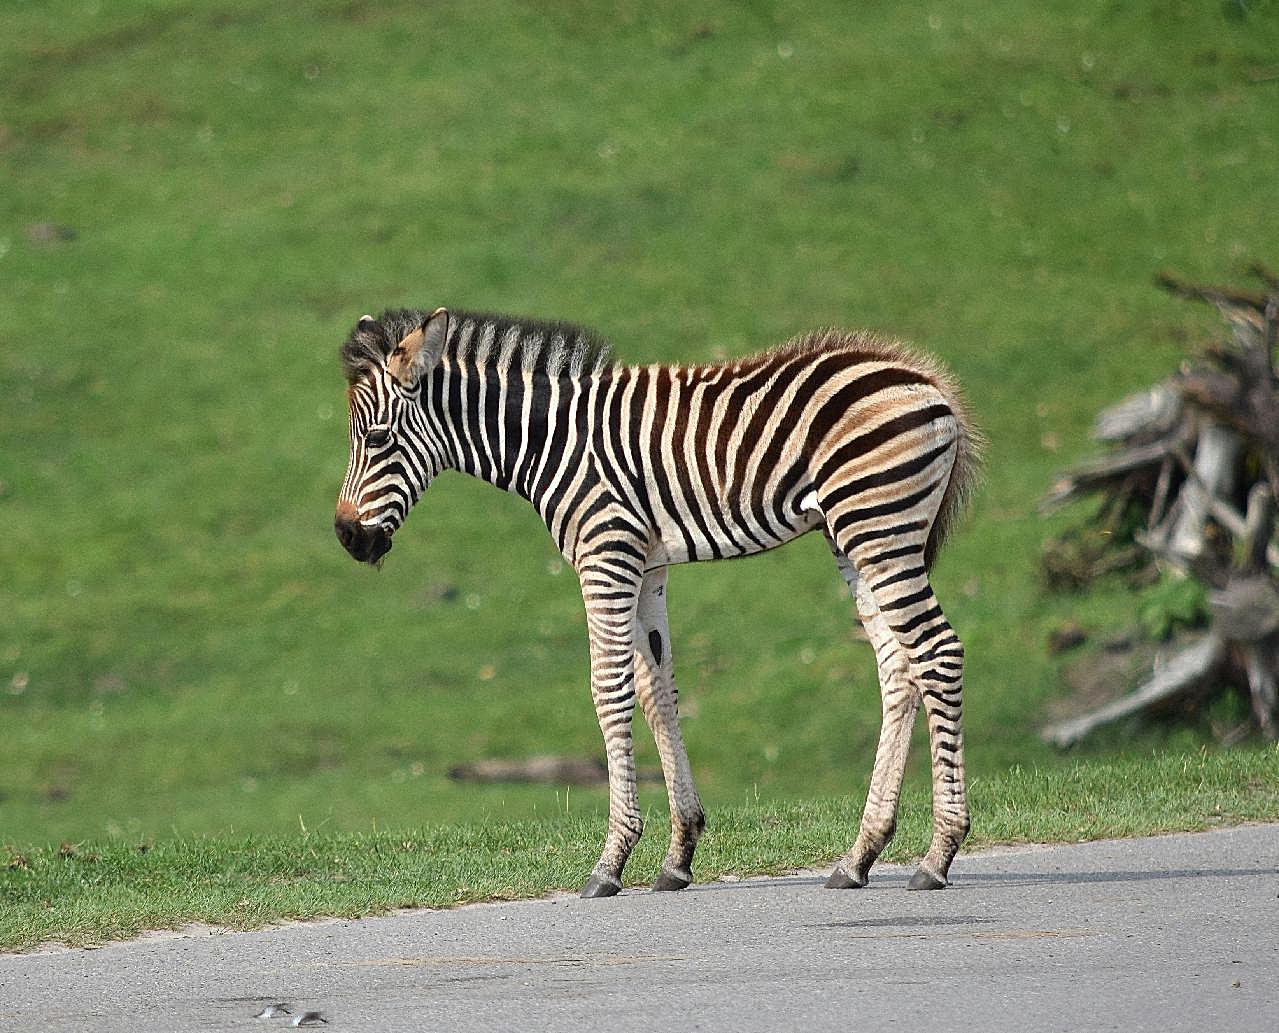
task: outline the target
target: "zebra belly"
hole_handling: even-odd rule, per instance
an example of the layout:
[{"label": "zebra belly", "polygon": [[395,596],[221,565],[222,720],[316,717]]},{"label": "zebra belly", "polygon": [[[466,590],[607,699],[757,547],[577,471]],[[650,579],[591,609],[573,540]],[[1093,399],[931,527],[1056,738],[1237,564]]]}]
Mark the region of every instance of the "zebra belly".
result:
[{"label": "zebra belly", "polygon": [[651,555],[653,563],[675,564],[747,556],[771,550],[822,525],[822,516],[815,506],[787,516],[785,522],[775,517],[766,526],[760,522],[741,518],[731,507],[720,505],[708,506],[699,511],[697,520],[688,515],[678,519],[664,512],[657,514],[656,538]]}]

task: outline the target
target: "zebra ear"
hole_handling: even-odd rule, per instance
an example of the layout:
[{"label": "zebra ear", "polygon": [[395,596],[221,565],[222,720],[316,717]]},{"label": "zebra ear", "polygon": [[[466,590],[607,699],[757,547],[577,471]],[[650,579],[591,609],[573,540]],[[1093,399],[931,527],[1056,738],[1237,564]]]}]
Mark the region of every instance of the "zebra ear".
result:
[{"label": "zebra ear", "polygon": [[433,311],[423,323],[421,329],[424,336],[424,369],[430,369],[440,361],[446,342],[449,326],[449,313],[445,308],[441,307]]},{"label": "zebra ear", "polygon": [[437,364],[441,358],[447,336],[449,317],[446,309],[438,308],[425,319],[420,326],[404,337],[388,357],[387,367],[394,378],[407,387],[416,384],[422,376]]}]

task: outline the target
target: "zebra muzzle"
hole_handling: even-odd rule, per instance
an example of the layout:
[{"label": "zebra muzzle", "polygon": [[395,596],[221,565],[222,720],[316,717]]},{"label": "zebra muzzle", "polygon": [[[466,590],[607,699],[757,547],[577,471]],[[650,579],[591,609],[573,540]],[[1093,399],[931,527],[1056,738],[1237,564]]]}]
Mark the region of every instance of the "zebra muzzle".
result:
[{"label": "zebra muzzle", "polygon": [[360,562],[375,565],[389,552],[392,546],[392,537],[384,525],[368,525],[360,522],[354,514],[354,509],[340,506],[335,517],[334,526],[336,535],[341,544],[354,559]]}]

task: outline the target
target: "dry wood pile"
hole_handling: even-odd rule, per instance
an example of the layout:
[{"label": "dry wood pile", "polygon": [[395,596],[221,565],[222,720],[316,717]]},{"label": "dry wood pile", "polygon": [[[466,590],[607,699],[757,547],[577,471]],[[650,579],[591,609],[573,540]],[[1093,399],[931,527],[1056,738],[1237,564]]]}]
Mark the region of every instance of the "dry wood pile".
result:
[{"label": "dry wood pile", "polygon": [[1196,286],[1166,274],[1156,278],[1159,285],[1178,296],[1216,305],[1233,332],[1233,340],[1212,344],[1174,375],[1100,413],[1094,437],[1112,448],[1103,456],[1063,474],[1043,502],[1047,509],[1084,496],[1101,496],[1102,502],[1090,537],[1073,539],[1074,547],[1046,550],[1044,565],[1049,581],[1079,586],[1102,572],[1135,567],[1173,569],[1206,585],[1209,616],[1207,629],[1182,642],[1131,695],[1045,729],[1044,738],[1060,746],[1071,745],[1102,725],[1142,711],[1202,702],[1205,693],[1236,687],[1248,694],[1257,724],[1266,739],[1279,740],[1279,549],[1275,542],[1275,500],[1279,495],[1279,386],[1273,361],[1279,326],[1279,277],[1262,267],[1252,267],[1265,292]]}]

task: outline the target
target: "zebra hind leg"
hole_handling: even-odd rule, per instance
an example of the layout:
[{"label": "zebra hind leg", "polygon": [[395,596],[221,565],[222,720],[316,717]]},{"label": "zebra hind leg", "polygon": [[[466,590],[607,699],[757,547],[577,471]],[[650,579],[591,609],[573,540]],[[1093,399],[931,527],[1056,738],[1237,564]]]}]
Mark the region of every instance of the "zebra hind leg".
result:
[{"label": "zebra hind leg", "polygon": [[668,793],[672,830],[669,848],[660,874],[653,884],[653,890],[680,890],[692,883],[691,861],[705,825],[704,813],[693,779],[678,720],[677,691],[674,680],[666,601],[666,568],[647,573],[641,587],[636,616],[636,682],[640,703],[658,749]]},{"label": "zebra hind leg", "polygon": [[946,885],[950,866],[970,828],[970,813],[967,799],[962,730],[963,645],[933,599],[936,616],[916,640],[919,644],[913,664],[928,721],[933,787],[933,832],[929,849],[908,885],[913,890],[940,889]]},{"label": "zebra hind leg", "polygon": [[928,717],[933,794],[933,832],[929,848],[909,884],[910,890],[945,888],[950,866],[971,826],[966,789],[962,732],[962,698],[964,651],[960,640],[943,613],[921,564],[911,570],[869,566],[859,568],[877,605],[907,661],[912,686]]},{"label": "zebra hind leg", "polygon": [[870,868],[885,848],[896,830],[899,799],[912,728],[919,705],[919,695],[911,681],[906,655],[879,608],[866,582],[859,578],[851,562],[827,536],[828,540],[856,603],[861,621],[875,652],[882,702],[882,723],[871,780],[857,837],[852,847],[836,865],[825,886],[835,889],[860,888],[867,884]]}]

